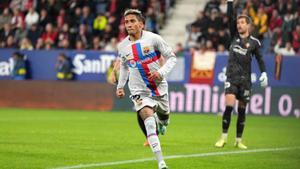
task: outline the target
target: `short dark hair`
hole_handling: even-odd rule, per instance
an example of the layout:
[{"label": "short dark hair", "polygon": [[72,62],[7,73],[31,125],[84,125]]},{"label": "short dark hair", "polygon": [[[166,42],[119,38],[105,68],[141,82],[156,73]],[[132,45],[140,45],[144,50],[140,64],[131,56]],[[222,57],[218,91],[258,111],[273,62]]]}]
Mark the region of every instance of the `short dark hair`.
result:
[{"label": "short dark hair", "polygon": [[245,18],[247,24],[250,24],[252,21],[250,17],[246,15],[238,15],[237,18],[237,20],[244,18]]},{"label": "short dark hair", "polygon": [[136,9],[127,9],[124,13],[124,17],[128,15],[135,15],[139,21],[141,21],[144,25],[145,23],[145,18],[140,10]]}]

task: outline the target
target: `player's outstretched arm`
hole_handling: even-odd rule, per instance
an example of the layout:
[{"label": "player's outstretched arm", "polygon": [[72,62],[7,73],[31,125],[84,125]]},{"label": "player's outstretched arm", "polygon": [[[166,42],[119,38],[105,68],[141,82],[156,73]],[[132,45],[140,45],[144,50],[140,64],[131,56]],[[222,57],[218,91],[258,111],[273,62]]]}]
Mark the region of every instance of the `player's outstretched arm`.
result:
[{"label": "player's outstretched arm", "polygon": [[229,19],[229,23],[228,27],[229,25],[230,34],[231,38],[233,38],[237,31],[236,26],[236,15],[234,14],[233,7],[233,0],[227,0],[227,15]]}]

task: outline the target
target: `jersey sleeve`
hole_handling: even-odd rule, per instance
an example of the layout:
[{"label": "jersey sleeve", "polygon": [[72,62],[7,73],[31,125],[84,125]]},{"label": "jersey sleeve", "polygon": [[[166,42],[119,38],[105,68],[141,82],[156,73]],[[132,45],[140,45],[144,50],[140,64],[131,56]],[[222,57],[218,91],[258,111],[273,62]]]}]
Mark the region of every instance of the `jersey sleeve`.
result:
[{"label": "jersey sleeve", "polygon": [[260,44],[259,40],[255,41],[255,43],[256,43],[254,51],[255,57],[259,66],[261,72],[266,72],[266,69],[265,64],[263,58],[263,56],[260,51],[261,43]]},{"label": "jersey sleeve", "polygon": [[161,54],[165,59],[166,57],[166,63],[157,71],[162,75],[160,76],[164,77],[172,70],[175,65],[177,61],[176,56],[173,52],[171,47],[165,42],[161,36],[157,35],[156,34],[155,40],[155,44],[156,48]]},{"label": "jersey sleeve", "polygon": [[119,48],[118,46],[118,58],[116,58],[120,60],[120,70],[119,79],[117,87],[117,89],[124,88],[125,85],[127,81],[129,75],[129,71],[128,66],[125,59],[123,59]]},{"label": "jersey sleeve", "polygon": [[236,15],[233,10],[233,1],[228,1],[227,4],[227,15],[229,19],[229,23],[228,27],[229,25],[230,35],[231,40],[235,35],[237,31],[236,24]]}]

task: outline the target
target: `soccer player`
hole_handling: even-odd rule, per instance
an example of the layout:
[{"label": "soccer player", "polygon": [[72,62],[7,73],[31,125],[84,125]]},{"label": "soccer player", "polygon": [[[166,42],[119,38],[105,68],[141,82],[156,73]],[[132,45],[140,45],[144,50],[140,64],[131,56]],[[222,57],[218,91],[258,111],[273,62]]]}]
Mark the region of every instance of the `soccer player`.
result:
[{"label": "soccer player", "polygon": [[233,13],[233,0],[228,0],[227,14],[230,19],[229,21],[230,25],[231,43],[229,50],[229,58],[227,66],[226,74],[227,78],[224,85],[225,89],[225,102],[226,106],[225,111],[223,114],[222,123],[222,129],[223,131],[220,139],[216,142],[215,146],[220,148],[224,146],[227,141],[228,129],[230,124],[231,116],[236,100],[238,100],[238,115],[236,127],[236,140],[234,144],[237,147],[241,149],[248,149],[242,142],[242,137],[245,124],[245,110],[250,98],[251,88],[251,63],[252,57],[254,54],[259,66],[261,73],[261,75],[259,79],[262,87],[266,87],[268,84],[268,80],[265,66],[262,55],[259,50],[261,44],[259,40],[250,35],[249,31],[249,27],[251,23],[251,19],[245,15],[240,15],[236,17]]},{"label": "soccer player", "polygon": [[[144,26],[144,18],[141,12],[135,9],[129,9],[124,12],[125,23],[125,27],[129,35],[118,45],[118,51],[121,63],[119,80],[116,92],[117,97],[121,98],[125,96],[124,87],[128,78],[129,88],[131,93],[130,97],[133,102],[137,112],[143,121],[145,126],[148,141],[153,152],[158,162],[158,169],[166,169],[168,168],[164,160],[159,139],[156,132],[158,126],[158,130],[165,129],[169,122],[168,84],[165,78],[168,73],[172,70],[176,63],[176,57],[172,50],[163,39],[159,35],[143,30]],[[159,60],[162,54],[166,59],[165,65],[161,66],[160,67]],[[157,118],[153,115],[156,111]]]}]

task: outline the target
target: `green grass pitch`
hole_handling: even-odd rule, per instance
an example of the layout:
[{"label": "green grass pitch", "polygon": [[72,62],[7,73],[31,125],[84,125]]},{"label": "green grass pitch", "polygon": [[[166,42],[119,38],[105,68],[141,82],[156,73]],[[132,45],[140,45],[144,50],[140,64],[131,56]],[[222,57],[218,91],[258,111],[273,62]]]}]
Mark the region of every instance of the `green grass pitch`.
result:
[{"label": "green grass pitch", "polygon": [[[74,166],[79,168],[128,169],[157,169],[156,161],[148,161],[115,165],[115,162],[150,158],[154,157],[151,150],[142,146],[145,139],[137,124],[135,112],[105,112],[83,111],[12,109],[0,109],[0,169],[37,169],[42,168],[47,169]],[[165,156],[200,154],[204,156],[170,159],[165,160],[170,169],[265,169],[298,169],[300,165],[300,119],[292,118],[247,116],[244,140],[250,151],[269,149],[272,151],[228,154],[226,152],[241,151],[233,146],[235,131],[236,116],[232,119],[227,146],[221,149],[214,148],[215,141],[219,138],[221,129],[221,117],[216,115],[192,114],[171,114],[171,123],[165,136],[160,136],[163,150]],[[112,161],[114,165],[98,167],[90,167],[78,166],[82,164],[99,164]],[[225,152],[223,155],[217,154],[209,156],[204,154]],[[282,151],[276,151],[275,148],[289,148]]]}]

